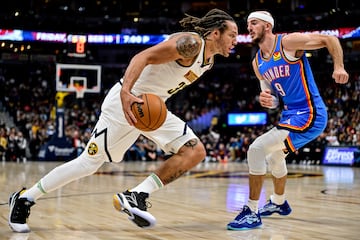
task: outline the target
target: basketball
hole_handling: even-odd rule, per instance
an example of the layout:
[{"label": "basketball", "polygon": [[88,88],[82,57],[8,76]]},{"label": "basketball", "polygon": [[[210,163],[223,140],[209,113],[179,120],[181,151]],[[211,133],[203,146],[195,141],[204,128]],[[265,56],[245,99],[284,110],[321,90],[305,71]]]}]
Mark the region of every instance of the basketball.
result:
[{"label": "basketball", "polygon": [[143,131],[152,131],[158,129],[164,122],[166,118],[167,114],[167,108],[165,102],[158,96],[154,94],[149,93],[145,93],[138,96],[140,98],[145,102],[143,104],[139,103],[135,103],[130,107],[137,120],[137,122],[135,125],[136,128]]}]

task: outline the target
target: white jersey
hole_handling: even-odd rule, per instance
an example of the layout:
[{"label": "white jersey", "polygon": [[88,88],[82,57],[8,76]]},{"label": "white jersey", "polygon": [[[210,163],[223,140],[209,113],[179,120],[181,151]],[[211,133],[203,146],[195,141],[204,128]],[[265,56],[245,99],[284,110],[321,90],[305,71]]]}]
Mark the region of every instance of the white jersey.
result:
[{"label": "white jersey", "polygon": [[[166,120],[162,126],[155,131],[143,132],[128,124],[123,113],[120,95],[122,80],[112,87],[105,98],[101,108],[102,112],[93,132],[92,138],[88,143],[86,148],[87,154],[83,154],[83,156],[101,161],[107,160],[117,162],[122,160],[122,156],[141,134],[155,142],[163,150],[167,153],[176,153],[180,147],[190,140],[198,138],[195,134],[182,119],[168,111]],[[134,85],[131,91],[134,95],[138,95],[142,93],[153,93],[158,95],[165,101],[173,94],[196,81],[205,71],[210,70],[214,63],[213,57],[206,63],[204,54],[205,42],[201,39],[202,42],[201,49],[194,63],[190,66],[182,66],[177,61],[161,64],[147,65]],[[96,145],[96,152],[93,150]]]},{"label": "white jersey", "polygon": [[187,86],[191,84],[201,76],[206,71],[210,69],[213,65],[214,61],[213,57],[206,63],[204,50],[205,48],[205,42],[201,37],[202,44],[201,49],[194,63],[190,66],[183,66],[176,61],[174,61],[162,64],[147,65],[142,72],[140,76],[133,86],[132,91],[133,94],[138,95],[142,93],[153,93],[161,97],[165,101],[172,95]]}]

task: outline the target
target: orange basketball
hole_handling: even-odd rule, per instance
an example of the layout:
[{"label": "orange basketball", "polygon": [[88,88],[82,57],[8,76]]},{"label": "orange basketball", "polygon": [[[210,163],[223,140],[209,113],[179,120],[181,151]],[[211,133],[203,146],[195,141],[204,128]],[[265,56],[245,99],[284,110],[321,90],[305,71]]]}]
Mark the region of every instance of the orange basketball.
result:
[{"label": "orange basketball", "polygon": [[134,103],[131,107],[131,109],[137,120],[137,122],[135,125],[136,128],[143,131],[152,131],[158,129],[164,122],[166,118],[167,114],[167,108],[165,102],[158,96],[154,94],[149,93],[145,93],[138,96],[140,98],[145,102],[142,104],[138,103]]}]

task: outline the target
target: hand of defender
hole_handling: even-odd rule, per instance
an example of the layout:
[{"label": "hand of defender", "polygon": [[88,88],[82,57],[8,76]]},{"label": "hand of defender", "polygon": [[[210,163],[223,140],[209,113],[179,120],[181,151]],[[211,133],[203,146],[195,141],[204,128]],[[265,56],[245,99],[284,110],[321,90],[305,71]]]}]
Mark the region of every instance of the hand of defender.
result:
[{"label": "hand of defender", "polygon": [[332,75],[333,80],[334,79],[336,83],[343,84],[347,83],[349,78],[349,74],[344,70],[346,69],[341,68],[334,70],[334,71]]},{"label": "hand of defender", "polygon": [[259,100],[260,104],[262,107],[271,108],[273,105],[273,98],[271,94],[271,90],[267,89],[264,90],[266,91],[262,91],[259,96]]},{"label": "hand of defender", "polygon": [[127,91],[121,90],[120,92],[120,96],[122,104],[123,111],[126,119],[128,123],[132,126],[134,126],[134,125],[137,121],[134,115],[131,110],[131,107],[135,102],[139,103],[143,103],[143,100],[139,98],[138,98],[129,92]]}]

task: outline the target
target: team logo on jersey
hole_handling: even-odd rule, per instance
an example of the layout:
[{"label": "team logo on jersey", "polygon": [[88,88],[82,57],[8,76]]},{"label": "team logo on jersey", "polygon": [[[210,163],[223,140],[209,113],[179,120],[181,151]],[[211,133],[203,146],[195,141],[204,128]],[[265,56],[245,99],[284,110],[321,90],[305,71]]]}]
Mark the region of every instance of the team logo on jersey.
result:
[{"label": "team logo on jersey", "polygon": [[196,80],[197,78],[198,80],[198,77],[193,71],[189,70],[184,76],[188,81],[192,82]]},{"label": "team logo on jersey", "polygon": [[275,52],[273,55],[273,60],[275,61],[280,60],[281,56],[280,52]]},{"label": "team logo on jersey", "polygon": [[95,155],[98,151],[98,147],[96,143],[93,142],[89,144],[88,150],[88,154],[91,155]]}]

